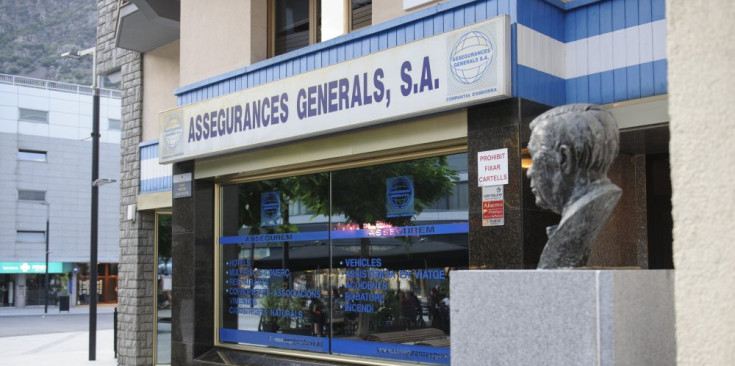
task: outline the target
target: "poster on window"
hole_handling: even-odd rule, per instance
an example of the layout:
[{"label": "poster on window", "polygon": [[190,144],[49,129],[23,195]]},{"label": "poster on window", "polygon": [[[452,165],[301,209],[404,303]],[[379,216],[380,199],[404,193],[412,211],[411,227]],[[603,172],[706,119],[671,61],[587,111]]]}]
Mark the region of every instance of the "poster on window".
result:
[{"label": "poster on window", "polygon": [[395,217],[409,217],[414,215],[414,191],[413,176],[399,176],[386,179],[386,200],[387,212],[386,217],[392,218]]},{"label": "poster on window", "polygon": [[261,194],[261,227],[278,226],[282,224],[280,201],[280,196],[278,192],[275,191],[271,192],[265,192]]}]

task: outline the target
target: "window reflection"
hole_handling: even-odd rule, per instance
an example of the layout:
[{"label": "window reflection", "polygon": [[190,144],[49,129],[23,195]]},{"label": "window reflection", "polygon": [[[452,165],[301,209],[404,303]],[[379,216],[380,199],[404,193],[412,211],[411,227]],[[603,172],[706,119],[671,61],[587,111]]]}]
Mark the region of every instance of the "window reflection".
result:
[{"label": "window reflection", "polygon": [[321,19],[320,14],[321,0],[274,0],[272,3],[274,15],[274,27],[273,31],[274,43],[274,56],[286,53],[307,46],[312,43],[319,42],[320,38]]},{"label": "window reflection", "polygon": [[[468,266],[467,238],[468,226],[466,153],[410,161],[227,186],[221,188],[221,254],[220,341],[227,343],[238,343],[315,352],[330,352],[334,353],[432,363],[449,363],[449,279],[451,270]],[[372,342],[391,345],[387,348],[366,346]],[[410,352],[415,345],[422,345],[425,352]],[[406,358],[407,353],[420,356]]]},{"label": "window reflection", "polygon": [[329,247],[324,234],[327,230],[327,221],[324,217],[311,215],[308,208],[297,200],[306,180],[314,180],[316,176],[303,176],[249,183],[222,188],[223,221],[222,232],[227,243],[221,246],[223,263],[224,287],[220,300],[222,304],[221,316],[223,329],[220,335],[221,340],[239,343],[274,346],[319,352],[324,352],[329,348],[326,340],[287,342],[273,341],[270,336],[261,337],[261,333],[274,333],[320,337],[324,336],[324,325],[326,317],[323,305],[328,297]]}]

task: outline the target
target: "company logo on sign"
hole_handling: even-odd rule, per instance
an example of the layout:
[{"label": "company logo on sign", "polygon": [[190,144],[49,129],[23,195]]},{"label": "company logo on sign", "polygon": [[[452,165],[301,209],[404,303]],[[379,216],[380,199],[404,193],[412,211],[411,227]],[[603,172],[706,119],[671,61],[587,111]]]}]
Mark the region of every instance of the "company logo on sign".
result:
[{"label": "company logo on sign", "polygon": [[174,114],[170,116],[166,122],[163,133],[164,141],[166,145],[169,149],[175,149],[179,145],[181,141],[181,137],[183,133],[183,125],[178,114]]},{"label": "company logo on sign", "polygon": [[31,267],[28,263],[22,263],[20,267],[21,271],[24,272],[24,273],[29,271]]},{"label": "company logo on sign", "polygon": [[488,37],[483,33],[478,31],[473,31],[465,34],[456,42],[450,55],[450,70],[455,79],[464,84],[471,84],[477,81],[484,76],[493,60],[494,54],[494,48],[492,43]]},{"label": "company logo on sign", "polygon": [[503,189],[501,186],[497,186],[493,191],[495,192],[488,192],[488,194],[483,196],[483,200],[488,201],[504,200],[503,199]]}]

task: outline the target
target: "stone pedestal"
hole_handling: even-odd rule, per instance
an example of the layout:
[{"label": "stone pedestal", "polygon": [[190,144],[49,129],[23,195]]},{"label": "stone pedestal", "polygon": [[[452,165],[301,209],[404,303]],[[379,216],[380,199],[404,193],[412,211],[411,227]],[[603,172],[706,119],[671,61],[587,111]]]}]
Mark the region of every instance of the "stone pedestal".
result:
[{"label": "stone pedestal", "polygon": [[471,270],[451,272],[451,352],[453,365],[670,365],[676,364],[675,324],[673,286],[674,272],[670,270],[594,270],[540,271]]}]

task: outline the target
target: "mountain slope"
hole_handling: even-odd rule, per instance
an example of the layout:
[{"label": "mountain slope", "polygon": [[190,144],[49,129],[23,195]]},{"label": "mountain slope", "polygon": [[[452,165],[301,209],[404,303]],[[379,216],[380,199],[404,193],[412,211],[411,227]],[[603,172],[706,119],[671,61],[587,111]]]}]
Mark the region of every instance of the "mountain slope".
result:
[{"label": "mountain slope", "polygon": [[97,0],[0,0],[0,73],[24,76],[87,85],[92,83],[92,56],[87,56],[78,60],[59,57],[64,52],[94,47],[96,40],[97,8]]}]

